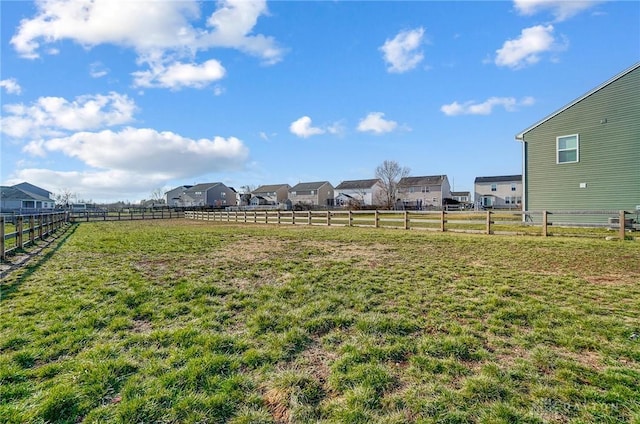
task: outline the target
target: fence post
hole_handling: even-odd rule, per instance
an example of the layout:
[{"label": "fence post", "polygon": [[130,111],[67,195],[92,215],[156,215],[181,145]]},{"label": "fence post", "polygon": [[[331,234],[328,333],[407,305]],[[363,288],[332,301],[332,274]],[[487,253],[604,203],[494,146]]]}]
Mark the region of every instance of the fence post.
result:
[{"label": "fence post", "polygon": [[542,235],[545,237],[549,236],[548,235],[548,213],[545,209],[543,212],[542,210]]},{"label": "fence post", "polygon": [[491,222],[492,224],[491,217],[491,211],[487,211],[486,216],[486,234],[490,235],[491,233],[492,235],[491,228]]},{"label": "fence post", "polygon": [[348,212],[348,226],[351,227],[352,227],[353,223],[353,217],[352,212],[350,209]]},{"label": "fence post", "polygon": [[16,222],[16,246],[19,250],[23,248],[23,218],[22,216],[18,216]]},{"label": "fence post", "polygon": [[280,225],[281,223],[281,212],[279,208],[277,211],[277,224]]},{"label": "fence post", "polygon": [[43,216],[42,214],[38,216],[38,237],[41,241],[43,238]]},{"label": "fence post", "polygon": [[307,224],[310,225],[312,224],[312,218],[311,211],[308,211],[307,218]]},{"label": "fence post", "polygon": [[622,209],[619,213],[619,221],[620,225],[619,232],[619,236],[621,240],[625,240],[625,220],[626,212]]},{"label": "fence post", "polygon": [[445,232],[445,222],[446,224],[445,216],[445,211],[444,208],[441,212],[441,231],[444,232]]},{"label": "fence post", "polygon": [[406,209],[404,212],[404,229],[407,230],[410,228],[409,225],[409,213]]},{"label": "fence post", "polygon": [[35,218],[32,214],[29,218],[29,237],[31,245],[33,245],[35,242]]},{"label": "fence post", "polygon": [[292,225],[295,225],[296,221],[295,223],[296,214],[295,210],[292,210]]},{"label": "fence post", "polygon": [[375,228],[379,228],[379,211],[376,209],[374,213],[374,226]]},{"label": "fence post", "polygon": [[326,220],[327,226],[330,226],[331,224],[331,211],[329,210],[327,210],[327,215]]},{"label": "fence post", "polygon": [[6,259],[5,246],[5,220],[4,216],[0,216],[0,257],[3,261],[4,260]]}]

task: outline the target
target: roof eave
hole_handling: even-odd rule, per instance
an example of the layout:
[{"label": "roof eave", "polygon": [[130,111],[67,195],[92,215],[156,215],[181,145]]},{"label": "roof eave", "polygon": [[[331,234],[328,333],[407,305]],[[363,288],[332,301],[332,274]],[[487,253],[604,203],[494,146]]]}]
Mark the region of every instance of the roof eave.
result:
[{"label": "roof eave", "polygon": [[542,119],[515,136],[516,140],[520,141],[524,141],[524,135],[539,126],[578,103],[624,76],[638,68],[640,68],[640,62],[638,62],[606,81],[569,103]]}]

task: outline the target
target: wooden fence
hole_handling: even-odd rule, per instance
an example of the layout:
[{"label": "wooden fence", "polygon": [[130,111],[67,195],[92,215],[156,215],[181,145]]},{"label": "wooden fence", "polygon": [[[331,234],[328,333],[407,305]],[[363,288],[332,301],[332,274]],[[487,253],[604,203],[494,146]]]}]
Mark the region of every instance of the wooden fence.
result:
[{"label": "wooden fence", "polygon": [[67,212],[59,212],[55,213],[31,215],[5,216],[0,216],[0,256],[2,260],[6,259],[7,254],[33,244],[38,240],[43,240],[69,222],[69,217]]},{"label": "wooden fence", "polygon": [[83,211],[69,212],[69,216],[70,222],[110,221],[120,221],[157,219],[168,219],[183,218],[185,213],[181,210],[163,209],[157,210],[131,209],[129,210],[107,211]]},{"label": "wooden fence", "polygon": [[185,211],[185,218],[190,219],[232,223],[250,223],[261,224],[338,226],[384,228],[419,229],[442,232],[446,231],[491,234],[512,234],[548,236],[552,234],[565,235],[601,235],[614,233],[616,237],[625,240],[626,231],[637,229],[637,215],[622,211],[519,211],[515,212],[503,211],[375,211],[357,211],[337,210],[311,211],[256,210],[252,211]]}]

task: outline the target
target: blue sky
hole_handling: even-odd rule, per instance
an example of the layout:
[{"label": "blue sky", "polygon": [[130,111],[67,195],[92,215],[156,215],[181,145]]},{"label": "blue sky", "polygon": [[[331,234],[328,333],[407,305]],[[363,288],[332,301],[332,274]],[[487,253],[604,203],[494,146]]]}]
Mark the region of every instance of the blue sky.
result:
[{"label": "blue sky", "polygon": [[472,191],[475,176],[521,174],[521,147],[514,135],[640,60],[640,1],[400,1],[389,2],[320,1],[316,2],[223,0],[218,2],[115,1],[1,1],[1,46],[0,65],[2,186],[26,181],[57,193],[70,190],[79,199],[101,202],[148,199],[156,189],[166,190],[184,184],[220,181],[233,187],[329,180],[334,186],[345,180],[372,178],[377,165],[388,158],[410,168],[413,176],[446,174],[456,191]]}]

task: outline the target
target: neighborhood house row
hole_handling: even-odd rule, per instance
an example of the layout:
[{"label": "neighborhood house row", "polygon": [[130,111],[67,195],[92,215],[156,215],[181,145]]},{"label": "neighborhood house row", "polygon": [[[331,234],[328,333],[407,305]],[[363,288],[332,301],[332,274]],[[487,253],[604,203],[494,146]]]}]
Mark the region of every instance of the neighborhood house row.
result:
[{"label": "neighborhood house row", "polygon": [[[193,186],[179,186],[165,193],[166,205],[174,207],[225,207],[234,206],[247,207],[276,206],[285,208],[298,206],[313,207],[345,207],[356,208],[385,206],[386,189],[379,179],[345,180],[335,187],[329,181],[302,182],[292,187],[288,184],[263,185],[248,193],[240,193],[220,182],[197,184]],[[468,207],[472,205],[470,192],[451,192],[447,175],[404,177],[398,182],[393,207],[401,209],[438,209],[454,204],[458,207]],[[486,208],[520,208],[522,203],[522,175],[510,175],[509,176],[477,177],[475,183],[475,192],[476,206]]]}]

